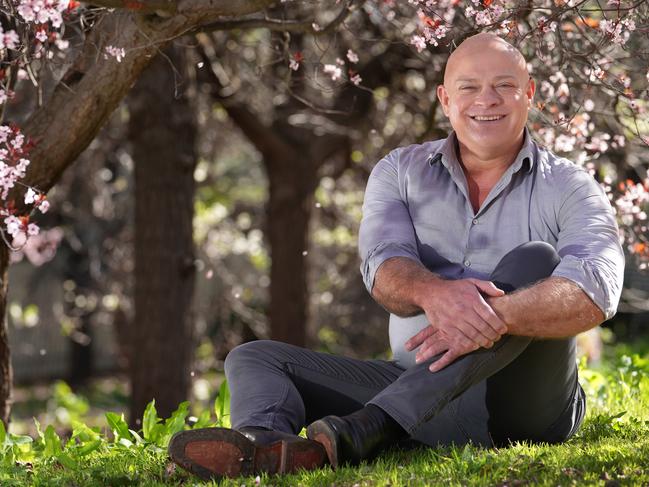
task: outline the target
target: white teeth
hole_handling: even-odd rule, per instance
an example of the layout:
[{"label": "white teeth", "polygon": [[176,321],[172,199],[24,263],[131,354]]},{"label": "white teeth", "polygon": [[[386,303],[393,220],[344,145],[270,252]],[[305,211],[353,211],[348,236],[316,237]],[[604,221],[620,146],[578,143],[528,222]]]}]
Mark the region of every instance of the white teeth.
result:
[{"label": "white teeth", "polygon": [[492,121],[501,119],[504,116],[475,116],[471,118],[475,119],[473,120],[484,121]]}]

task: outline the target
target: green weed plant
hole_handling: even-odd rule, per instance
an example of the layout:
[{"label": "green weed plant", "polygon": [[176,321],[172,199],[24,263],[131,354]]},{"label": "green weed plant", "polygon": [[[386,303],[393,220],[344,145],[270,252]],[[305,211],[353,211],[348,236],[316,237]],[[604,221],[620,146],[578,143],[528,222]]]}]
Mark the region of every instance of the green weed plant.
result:
[{"label": "green weed plant", "polygon": [[[393,450],[381,455],[376,461],[334,471],[328,468],[281,477],[263,476],[222,481],[223,486],[260,485],[291,486],[348,486],[501,485],[649,485],[649,359],[636,354],[620,356],[609,365],[595,369],[580,363],[580,379],[589,399],[586,419],[579,433],[565,444],[556,445],[516,443],[506,448],[488,450],[472,446],[433,449]],[[88,410],[87,401],[76,395],[65,385],[58,385],[55,394],[59,407],[67,408],[71,430],[60,436],[51,424],[44,428],[35,420],[37,437],[11,434],[0,422],[0,486],[131,486],[204,485],[200,480],[177,468],[167,459],[166,448],[170,439],[176,432],[186,429],[229,426],[229,392],[224,381],[211,409],[206,409],[196,416],[190,416],[189,403],[184,402],[166,419],[158,417],[154,400],[146,407],[139,432],[129,428],[123,414],[107,412],[104,428],[87,426],[82,417]]]}]

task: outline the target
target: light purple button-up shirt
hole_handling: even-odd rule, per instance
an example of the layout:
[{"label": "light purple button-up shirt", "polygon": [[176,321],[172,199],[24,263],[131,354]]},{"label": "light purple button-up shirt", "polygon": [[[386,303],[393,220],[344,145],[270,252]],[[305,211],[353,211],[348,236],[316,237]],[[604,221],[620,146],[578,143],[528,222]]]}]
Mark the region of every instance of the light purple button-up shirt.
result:
[{"label": "light purple button-up shirt", "polygon": [[[395,149],[379,162],[372,171],[366,189],[359,238],[361,270],[366,287],[371,293],[377,268],[389,258],[399,256],[420,262],[431,271],[448,279],[477,278],[486,280],[502,257],[516,246],[529,241],[544,241],[555,247],[562,259],[552,275],[569,279],[577,284],[609,318],[615,314],[622,289],[624,257],[618,238],[618,230],[613,210],[603,189],[584,169],[538,145],[526,130],[524,145],[515,160],[492,189],[476,213],[472,208],[466,179],[456,154],[456,135],[452,132],[448,138]],[[421,322],[412,329],[394,330],[396,320],[392,316],[390,333],[394,356],[403,352],[403,343],[426,323]]]}]

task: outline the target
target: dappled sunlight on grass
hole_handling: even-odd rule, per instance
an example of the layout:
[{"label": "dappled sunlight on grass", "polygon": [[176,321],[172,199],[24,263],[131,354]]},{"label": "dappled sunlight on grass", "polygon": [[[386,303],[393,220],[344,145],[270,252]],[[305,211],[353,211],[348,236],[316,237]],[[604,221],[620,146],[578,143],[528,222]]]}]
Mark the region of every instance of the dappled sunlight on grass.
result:
[{"label": "dappled sunlight on grass", "polygon": [[[554,485],[607,483],[639,485],[649,483],[649,361],[645,355],[621,355],[593,369],[581,364],[581,381],[588,398],[587,416],[579,433],[564,445],[536,445],[517,443],[505,448],[488,450],[471,446],[455,448],[400,450],[394,449],[383,454],[375,462],[333,470],[328,468],[281,477],[242,478],[222,481],[222,486],[261,485],[288,486],[335,486],[458,485]],[[190,412],[188,405],[182,406],[172,418],[165,420],[158,418],[153,407],[149,407],[143,419],[143,430],[138,432],[130,431],[119,414],[88,418],[97,412],[97,407],[85,398],[74,394],[64,385],[57,385],[54,402],[34,402],[55,411],[59,408],[69,409],[70,424],[57,429],[62,436],[61,441],[54,429],[43,424],[33,440],[15,434],[3,436],[3,458],[0,470],[0,484],[4,486],[41,485],[218,485],[214,483],[204,483],[170,463],[165,448],[171,433],[185,427],[189,418],[194,427],[228,424],[229,418],[226,389],[222,386],[215,402]],[[210,402],[216,392],[215,388],[210,394]]]}]

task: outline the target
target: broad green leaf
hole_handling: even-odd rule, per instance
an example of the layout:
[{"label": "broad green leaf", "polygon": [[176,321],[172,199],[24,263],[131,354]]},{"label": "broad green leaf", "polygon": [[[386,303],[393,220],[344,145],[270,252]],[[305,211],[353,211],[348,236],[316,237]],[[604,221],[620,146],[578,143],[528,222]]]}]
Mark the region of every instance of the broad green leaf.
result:
[{"label": "broad green leaf", "polygon": [[129,429],[129,431],[134,439],[135,439],[136,444],[138,444],[138,445],[144,442],[143,438],[139,435],[139,433],[131,429]]},{"label": "broad green leaf", "polygon": [[56,454],[56,459],[64,466],[70,469],[77,470],[78,466],[77,462],[68,454],[63,452]]},{"label": "broad green leaf", "polygon": [[155,400],[148,403],[145,409],[143,417],[143,435],[146,440],[153,442],[157,439],[153,437],[154,432],[154,428],[158,423],[159,420],[155,406]]},{"label": "broad green leaf", "polygon": [[198,429],[207,427],[211,425],[211,416],[210,411],[206,409],[201,412],[197,419],[197,420],[192,427],[192,429]]},{"label": "broad green leaf", "polygon": [[13,467],[15,464],[16,459],[15,456],[14,449],[12,448],[8,448],[4,453],[4,455],[2,459],[2,464],[9,467]]},{"label": "broad green leaf", "polygon": [[5,444],[6,436],[6,430],[3,422],[1,420],[0,422],[0,446],[4,445]]},{"label": "broad green leaf", "polygon": [[133,442],[125,438],[120,438],[118,441],[118,445],[124,446],[128,448],[130,448],[133,446]]},{"label": "broad green leaf", "polygon": [[[219,425],[224,427],[229,426],[230,404],[230,395],[228,385],[225,379],[220,386],[218,395],[215,401],[215,413],[217,417],[217,421]],[[226,416],[228,418],[226,421]]]},{"label": "broad green leaf", "polygon": [[34,423],[36,428],[37,433],[40,439],[44,441],[44,435],[41,428],[40,422],[35,418],[33,418]]},{"label": "broad green leaf", "polygon": [[16,444],[11,447],[17,461],[22,461],[24,462],[29,461],[33,461],[35,457],[35,452],[32,446],[32,443],[24,443],[20,444]]},{"label": "broad green leaf", "polygon": [[18,435],[10,434],[9,436],[12,444],[17,445],[22,445],[29,444],[33,443],[33,439],[30,436],[26,435]]},{"label": "broad green leaf", "polygon": [[150,435],[148,440],[149,442],[157,445],[161,445],[164,441],[165,435],[166,437],[165,431],[165,427],[162,423],[158,423],[152,427],[149,433]]},{"label": "broad green leaf", "polygon": [[80,455],[78,456],[83,456],[92,452],[100,448],[102,444],[103,440],[98,438],[85,444],[81,448],[76,449],[75,454]]},{"label": "broad green leaf", "polygon": [[80,417],[87,413],[89,409],[89,404],[86,399],[74,393],[68,384],[62,381],[57,381],[54,386],[54,398],[56,403],[67,410],[67,411],[71,417]]},{"label": "broad green leaf", "polygon": [[128,439],[130,438],[130,434],[128,426],[124,419],[124,415],[111,412],[107,412],[105,416],[109,425],[117,437]]},{"label": "broad green leaf", "polygon": [[185,425],[185,421],[189,413],[189,402],[185,401],[180,404],[176,410],[172,413],[171,417],[166,420],[165,425],[165,435],[169,438],[174,434],[178,432],[183,430]]},{"label": "broad green leaf", "polygon": [[61,445],[61,441],[58,435],[54,429],[52,425],[48,425],[45,431],[44,438],[45,444],[45,448],[43,454],[46,457],[50,457],[55,456],[62,451]]},{"label": "broad green leaf", "polygon": [[72,423],[73,429],[72,438],[77,438],[84,443],[89,441],[93,441],[101,437],[100,433],[92,429],[85,424],[79,421],[73,420]]}]

